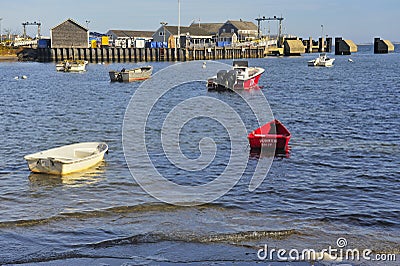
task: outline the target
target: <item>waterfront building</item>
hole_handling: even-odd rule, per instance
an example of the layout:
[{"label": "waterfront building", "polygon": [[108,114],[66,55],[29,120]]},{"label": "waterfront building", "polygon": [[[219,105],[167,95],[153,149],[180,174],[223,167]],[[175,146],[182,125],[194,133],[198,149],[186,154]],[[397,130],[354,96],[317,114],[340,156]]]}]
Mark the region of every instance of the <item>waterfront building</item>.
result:
[{"label": "waterfront building", "polygon": [[67,19],[67,20],[61,23],[54,27],[50,30],[51,42],[51,48],[65,48],[67,47],[72,48],[89,48],[89,32],[87,28],[83,26],[71,19]]}]

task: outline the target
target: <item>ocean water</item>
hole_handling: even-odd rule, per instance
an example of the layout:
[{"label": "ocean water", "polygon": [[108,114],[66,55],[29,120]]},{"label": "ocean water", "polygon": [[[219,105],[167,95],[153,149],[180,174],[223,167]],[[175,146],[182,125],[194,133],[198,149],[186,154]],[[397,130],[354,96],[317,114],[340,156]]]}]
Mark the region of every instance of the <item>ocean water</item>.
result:
[{"label": "ocean water", "polygon": [[[210,203],[193,206],[178,206],[165,203],[146,193],[132,176],[125,159],[122,137],[124,116],[131,99],[142,83],[109,83],[108,70],[133,67],[139,64],[89,64],[85,73],[57,73],[53,63],[0,63],[0,136],[0,249],[0,264],[77,265],[177,265],[185,263],[196,265],[222,264],[251,265],[263,262],[257,254],[266,244],[269,248],[291,250],[338,248],[337,239],[346,239],[346,249],[372,250],[373,258],[377,254],[395,254],[400,262],[400,80],[399,76],[400,56],[398,52],[386,55],[374,55],[371,46],[359,46],[359,52],[349,56],[337,56],[333,68],[311,68],[306,63],[318,54],[310,54],[299,57],[273,57],[249,60],[249,64],[267,69],[260,80],[261,90],[254,92],[207,92],[204,81],[194,81],[180,84],[162,96],[149,113],[146,129],[146,143],[149,157],[158,171],[176,184],[197,186],[206,184],[219,176],[230,163],[231,153],[249,158],[243,176],[230,191]],[[217,150],[213,162],[200,171],[188,171],[173,164],[163,152],[161,127],[169,112],[181,102],[194,97],[207,96],[227,103],[238,113],[248,132],[256,128],[258,123],[242,98],[258,98],[262,93],[267,100],[274,116],[286,125],[292,134],[290,155],[275,158],[264,180],[255,191],[249,191],[249,182],[257,165],[270,163],[271,159],[252,155],[244,142],[243,148],[233,150],[227,128],[209,117],[202,117],[189,121],[182,127],[179,142],[183,154],[192,161],[200,156],[199,143],[203,137],[215,140]],[[109,153],[101,164],[84,172],[61,177],[30,173],[23,155],[54,147],[82,141],[106,141],[109,146]],[[330,265],[340,262],[331,260],[282,262],[275,254],[267,260],[270,265],[309,265],[313,263]],[[186,73],[179,72],[159,82],[160,90]],[[152,62],[155,74],[177,64],[173,63]],[[377,261],[348,261],[351,264],[376,265]],[[137,107],[138,116],[147,114]],[[26,74],[27,79],[13,79]],[[397,262],[379,262],[385,265]],[[229,60],[220,62],[231,64]]]}]

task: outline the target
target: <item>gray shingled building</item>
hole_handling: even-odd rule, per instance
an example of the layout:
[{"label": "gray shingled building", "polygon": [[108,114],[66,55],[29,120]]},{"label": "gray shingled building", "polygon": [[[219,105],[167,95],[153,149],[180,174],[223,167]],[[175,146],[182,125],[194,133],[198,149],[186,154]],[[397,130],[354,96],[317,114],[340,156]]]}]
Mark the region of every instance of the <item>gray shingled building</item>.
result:
[{"label": "gray shingled building", "polygon": [[79,24],[71,19],[67,19],[67,20],[54,27],[50,30],[51,42],[51,48],[89,48],[89,32],[87,28]]},{"label": "gray shingled building", "polygon": [[253,22],[238,20],[240,21],[228,20],[220,27],[219,31],[219,35],[221,35],[225,33],[235,33],[239,41],[247,41],[257,39],[258,33],[258,27]]}]

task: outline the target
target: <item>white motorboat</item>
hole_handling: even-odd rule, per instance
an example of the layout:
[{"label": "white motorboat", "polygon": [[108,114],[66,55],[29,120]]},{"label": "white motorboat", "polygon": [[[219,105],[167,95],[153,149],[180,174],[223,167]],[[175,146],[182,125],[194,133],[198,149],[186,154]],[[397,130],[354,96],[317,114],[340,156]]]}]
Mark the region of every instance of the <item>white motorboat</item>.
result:
[{"label": "white motorboat", "polygon": [[313,60],[308,61],[308,66],[314,66],[329,67],[333,66],[333,64],[335,60],[334,58],[329,58],[325,53],[321,53],[319,57]]},{"label": "white motorboat", "polygon": [[56,69],[57,71],[70,72],[81,72],[86,71],[86,66],[88,63],[88,61],[82,60],[65,60],[61,62],[56,64]]},{"label": "white motorboat", "polygon": [[216,76],[208,78],[207,83],[207,88],[211,90],[214,89],[248,89],[257,88],[259,80],[261,76],[265,71],[265,69],[260,67],[248,67],[248,61],[240,60],[233,62],[233,69],[229,71],[225,70],[220,70]]},{"label": "white motorboat", "polygon": [[91,167],[102,161],[106,152],[108,152],[108,145],[103,142],[83,142],[50,149],[25,156],[24,158],[28,163],[29,168],[32,172],[59,175],[63,175],[83,170]]}]

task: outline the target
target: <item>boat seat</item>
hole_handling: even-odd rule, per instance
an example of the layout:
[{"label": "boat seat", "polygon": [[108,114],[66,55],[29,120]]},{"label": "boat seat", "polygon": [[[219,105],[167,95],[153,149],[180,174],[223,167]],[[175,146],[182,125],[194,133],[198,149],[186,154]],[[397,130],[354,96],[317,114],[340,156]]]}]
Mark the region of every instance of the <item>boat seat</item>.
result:
[{"label": "boat seat", "polygon": [[54,160],[65,161],[69,162],[70,161],[74,161],[74,158],[60,157],[52,157],[54,158],[50,158]]},{"label": "boat seat", "polygon": [[272,124],[268,134],[277,134],[277,126],[275,125],[274,127]]},{"label": "boat seat", "polygon": [[93,148],[79,148],[74,150],[74,156],[78,158],[82,158],[87,157],[93,155],[97,153],[97,149]]}]

